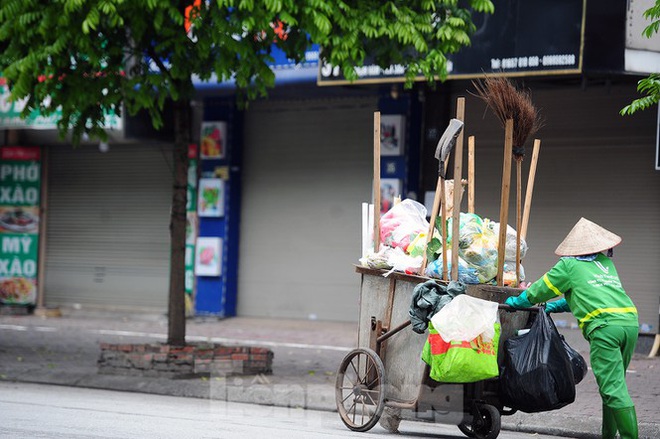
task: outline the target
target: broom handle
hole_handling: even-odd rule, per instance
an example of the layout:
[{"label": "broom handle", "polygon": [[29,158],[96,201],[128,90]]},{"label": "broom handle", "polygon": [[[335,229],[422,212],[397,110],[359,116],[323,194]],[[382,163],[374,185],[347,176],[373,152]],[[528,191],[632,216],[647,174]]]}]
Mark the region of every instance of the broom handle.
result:
[{"label": "broom handle", "polygon": [[530,214],[532,196],[536,171],[541,141],[540,139],[535,139],[528,178],[523,216],[521,230],[521,235],[522,239],[526,238]]},{"label": "broom handle", "polygon": [[380,121],[380,112],[374,112],[374,135],[373,139],[374,149],[374,157],[373,162],[374,166],[373,171],[373,183],[374,215],[374,219],[373,230],[374,234],[373,238],[374,242],[374,251],[376,254],[379,250],[380,244],[380,221],[381,201],[380,178],[380,138],[381,140],[380,130],[381,126]]},{"label": "broom handle", "polygon": [[[452,223],[452,252],[451,279],[458,280],[459,238],[460,216],[460,212],[462,185],[461,186],[462,174],[463,150],[463,136],[465,128],[462,129],[456,141],[454,160],[454,172],[453,177],[454,181],[453,200]],[[465,98],[460,96],[457,100],[456,118],[462,122],[465,120]],[[444,267],[445,259],[443,258],[443,271]]]},{"label": "broom handle", "polygon": [[475,147],[475,136],[469,136],[468,139],[468,213],[475,213]]},{"label": "broom handle", "polygon": [[512,154],[513,120],[507,119],[505,126],[505,142],[503,168],[500,213],[499,238],[498,245],[498,264],[496,280],[497,285],[503,286],[503,270],[505,258],[506,239],[507,231],[509,202],[511,171]]},{"label": "broom handle", "polygon": [[516,272],[515,287],[517,287],[520,283],[520,274],[521,254],[520,250],[521,238],[521,220],[522,198],[522,186],[521,182],[522,170],[522,157],[516,160],[516,215],[516,256],[515,274]]}]

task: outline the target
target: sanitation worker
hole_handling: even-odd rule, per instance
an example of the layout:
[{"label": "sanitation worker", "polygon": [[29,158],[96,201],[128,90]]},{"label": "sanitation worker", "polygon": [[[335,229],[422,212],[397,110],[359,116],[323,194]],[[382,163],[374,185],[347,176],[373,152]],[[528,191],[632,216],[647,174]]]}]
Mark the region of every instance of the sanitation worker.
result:
[{"label": "sanitation worker", "polygon": [[516,308],[524,308],[562,296],[559,300],[547,303],[546,312],[572,312],[590,346],[591,367],[597,382],[602,401],[602,439],[614,439],[618,429],[621,439],[638,438],[638,428],[635,408],[626,385],[625,374],[634,351],[638,335],[638,316],[636,307],[623,289],[615,267],[611,259],[612,249],[623,240],[617,235],[582,217],[554,252],[561,258],[543,277],[532,284],[517,297],[509,297],[505,303]]}]

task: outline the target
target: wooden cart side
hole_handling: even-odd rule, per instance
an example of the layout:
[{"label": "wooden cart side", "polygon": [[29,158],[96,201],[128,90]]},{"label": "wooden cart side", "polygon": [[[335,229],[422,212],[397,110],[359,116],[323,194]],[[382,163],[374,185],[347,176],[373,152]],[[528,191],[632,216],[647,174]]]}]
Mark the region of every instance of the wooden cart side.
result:
[{"label": "wooden cart side", "polygon": [[[431,279],[425,276],[413,275],[395,271],[384,277],[389,271],[356,266],[356,272],[362,275],[360,298],[360,309],[358,343],[359,347],[370,347],[369,343],[373,317],[387,330],[407,320],[413,292],[415,286]],[[415,334],[411,329],[391,338],[385,346],[387,353],[384,357],[386,376],[392,367],[398,377],[400,372],[399,363],[405,363],[408,367],[420,357],[426,336]],[[522,289],[484,284],[466,285],[466,294],[482,299],[503,304],[508,297],[521,294]],[[500,358],[505,341],[527,325],[530,313],[525,311],[509,312],[500,310],[499,314],[501,326],[501,331],[498,356]],[[411,374],[421,382],[421,372]],[[438,279],[434,279],[437,283],[446,285],[448,282]],[[403,358],[393,358],[389,364],[387,357],[396,357],[403,356]],[[423,367],[423,362],[419,361]]]}]

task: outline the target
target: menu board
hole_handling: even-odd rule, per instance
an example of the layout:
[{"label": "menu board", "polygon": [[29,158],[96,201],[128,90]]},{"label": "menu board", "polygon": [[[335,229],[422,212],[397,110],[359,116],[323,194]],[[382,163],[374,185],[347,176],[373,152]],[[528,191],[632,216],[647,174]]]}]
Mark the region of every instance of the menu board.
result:
[{"label": "menu board", "polygon": [[32,305],[36,304],[37,290],[41,179],[40,147],[1,147],[0,153],[0,304],[9,305]]}]

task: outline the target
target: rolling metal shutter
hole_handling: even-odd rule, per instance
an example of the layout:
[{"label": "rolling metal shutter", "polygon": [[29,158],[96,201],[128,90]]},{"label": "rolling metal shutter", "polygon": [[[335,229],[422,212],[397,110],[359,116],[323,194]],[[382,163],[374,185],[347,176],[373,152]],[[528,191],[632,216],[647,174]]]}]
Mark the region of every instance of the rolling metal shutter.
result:
[{"label": "rolling metal shutter", "polygon": [[113,145],[108,152],[102,153],[95,147],[86,146],[75,149],[69,146],[50,148],[49,155],[47,241],[45,295],[47,305],[72,305],[112,307],[117,309],[138,307],[162,311],[167,308],[169,265],[169,230],[172,178],[171,147],[160,145]]},{"label": "rolling metal shutter", "polygon": [[[614,261],[625,288],[638,308],[642,332],[658,333],[658,317],[660,273],[657,268],[660,255],[660,173],[654,170],[654,155],[656,128],[656,112],[651,110],[629,117],[621,117],[617,112],[635,97],[634,84],[605,86],[540,88],[532,90],[533,101],[546,119],[545,125],[536,137],[542,139],[527,237],[529,250],[523,264],[528,280],[535,281],[557,261],[554,251],[580,217],[584,216],[621,236],[624,242],[614,250]],[[500,198],[504,131],[489,110],[484,115],[484,103],[469,97],[466,106],[466,135],[476,135],[476,213],[499,222]],[[512,172],[509,224],[515,227],[515,165]],[[526,146],[527,154],[523,163],[523,198],[531,155],[533,139],[529,139]]]},{"label": "rolling metal shutter", "polygon": [[239,315],[347,321],[357,321],[359,278],[353,267],[360,257],[361,203],[371,200],[373,161],[373,113],[378,107],[374,98],[255,102],[246,113],[240,248],[238,311]]}]

